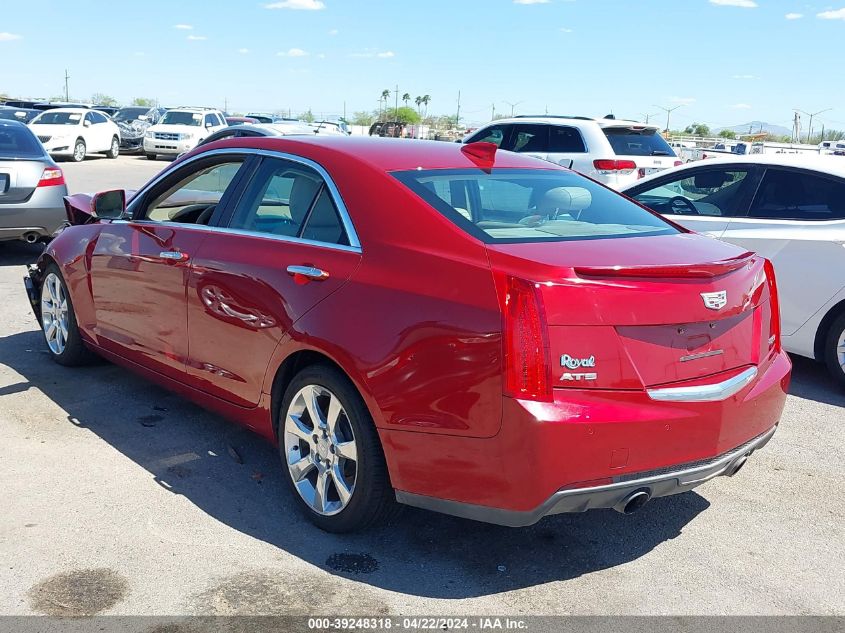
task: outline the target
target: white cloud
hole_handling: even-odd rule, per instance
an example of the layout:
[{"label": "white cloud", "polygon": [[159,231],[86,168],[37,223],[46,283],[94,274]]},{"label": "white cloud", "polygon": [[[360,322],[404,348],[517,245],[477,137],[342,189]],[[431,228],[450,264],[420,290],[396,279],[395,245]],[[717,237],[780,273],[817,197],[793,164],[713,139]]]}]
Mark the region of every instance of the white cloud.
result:
[{"label": "white cloud", "polygon": [[754,8],[758,7],[757,3],[753,0],[709,0],[711,4],[722,6],[728,6],[744,8]]},{"label": "white cloud", "polygon": [[732,109],[747,110],[752,109],[752,106],[748,104],[742,103],[738,103],[731,106]]},{"label": "white cloud", "polygon": [[0,32],[0,41],[9,41],[18,40],[22,39],[22,36],[17,34],[6,32]]},{"label": "white cloud", "polygon": [[371,50],[367,50],[367,51],[355,53],[351,53],[348,57],[355,58],[390,58],[395,57],[395,53],[392,51],[382,51],[380,52]]},{"label": "white cloud", "polygon": [[325,59],[326,57],[327,56],[323,53],[321,53],[317,55],[318,60],[319,59]]},{"label": "white cloud", "polygon": [[563,27],[559,29],[560,32],[565,33],[572,33],[574,29],[568,28]]},{"label": "white cloud", "polygon": [[792,12],[786,14],[785,17],[788,20],[795,20],[800,19],[804,17],[803,14],[799,13]]},{"label": "white cloud", "polygon": [[207,40],[207,36],[195,35],[191,34],[193,35],[188,35],[186,39],[192,41],[202,41]]},{"label": "white cloud", "polygon": [[298,48],[292,48],[285,52],[281,52],[277,53],[277,56],[284,57],[305,57],[309,55],[309,53],[302,49]]},{"label": "white cloud", "polygon": [[335,36],[339,34],[339,30],[335,28],[328,31],[328,34],[331,36]]},{"label": "white cloud", "polygon": [[172,28],[176,29],[181,30],[193,30],[193,26],[189,24],[177,24]]},{"label": "white cloud", "polygon": [[326,8],[325,3],[320,0],[284,0],[264,5],[265,8],[270,9],[281,9],[304,10],[321,10]]},{"label": "white cloud", "polygon": [[250,52],[248,48],[241,48],[236,51],[240,54],[247,54]]},{"label": "white cloud", "polygon": [[692,97],[678,97],[676,96],[669,99],[674,103],[682,105],[690,105],[696,102],[696,99]]},{"label": "white cloud", "polygon": [[758,78],[754,75],[750,74],[737,74],[732,76],[732,79],[737,80],[752,80]]},{"label": "white cloud", "polygon": [[513,0],[514,4],[527,5],[542,4],[546,4],[550,2],[550,0]]},{"label": "white cloud", "polygon": [[817,17],[821,19],[832,20],[845,20],[845,8],[841,8],[843,9],[825,11],[817,14]]}]

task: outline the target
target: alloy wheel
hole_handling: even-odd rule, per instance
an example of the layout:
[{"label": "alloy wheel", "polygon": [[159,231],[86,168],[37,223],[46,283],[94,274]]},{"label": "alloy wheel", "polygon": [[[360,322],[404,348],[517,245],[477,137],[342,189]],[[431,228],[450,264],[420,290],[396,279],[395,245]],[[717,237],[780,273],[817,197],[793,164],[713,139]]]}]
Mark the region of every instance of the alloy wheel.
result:
[{"label": "alloy wheel", "polygon": [[85,155],[85,145],[82,143],[77,143],[74,148],[73,158],[76,162],[80,162],[84,159]]},{"label": "alloy wheel", "polygon": [[69,322],[68,311],[68,301],[61,281],[55,273],[49,273],[46,277],[42,286],[41,295],[41,310],[42,326],[47,344],[53,354],[58,355],[64,353],[68,340],[68,326]]},{"label": "alloy wheel", "polygon": [[840,335],[838,339],[836,349],[837,359],[841,368],[842,368],[845,373],[845,330],[843,330]]},{"label": "alloy wheel", "polygon": [[348,417],[342,404],[336,395],[324,387],[312,384],[301,388],[292,399],[285,416],[283,441],[286,461],[292,481],[300,496],[313,511],[324,516],[335,515],[347,507],[354,493],[358,470],[358,458],[356,440]]}]

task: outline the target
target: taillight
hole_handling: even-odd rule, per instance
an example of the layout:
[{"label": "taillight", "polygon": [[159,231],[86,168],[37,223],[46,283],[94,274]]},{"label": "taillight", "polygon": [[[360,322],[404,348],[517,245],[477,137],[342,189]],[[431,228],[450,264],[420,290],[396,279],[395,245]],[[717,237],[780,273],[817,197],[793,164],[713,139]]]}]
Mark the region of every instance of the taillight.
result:
[{"label": "taillight", "polygon": [[677,161],[674,161],[674,166],[676,167],[680,166],[684,164],[683,161],[679,160],[675,160]]},{"label": "taillight", "polygon": [[36,187],[44,187],[49,186],[64,185],[65,181],[62,170],[57,167],[48,168],[43,169],[41,177]]},{"label": "taillight", "polygon": [[764,268],[769,289],[770,299],[770,330],[769,349],[774,349],[779,352],[781,351],[781,336],[780,317],[779,300],[776,279],[774,269],[770,260],[766,259],[764,264]]},{"label": "taillight", "polygon": [[597,171],[609,173],[618,172],[633,172],[637,167],[635,162],[631,160],[596,159],[594,162],[594,166]]},{"label": "taillight", "polygon": [[507,394],[517,398],[544,401],[552,401],[550,373],[549,348],[545,317],[541,296],[536,284],[525,280],[508,276],[501,281],[500,298],[504,319],[504,350],[505,390]]}]

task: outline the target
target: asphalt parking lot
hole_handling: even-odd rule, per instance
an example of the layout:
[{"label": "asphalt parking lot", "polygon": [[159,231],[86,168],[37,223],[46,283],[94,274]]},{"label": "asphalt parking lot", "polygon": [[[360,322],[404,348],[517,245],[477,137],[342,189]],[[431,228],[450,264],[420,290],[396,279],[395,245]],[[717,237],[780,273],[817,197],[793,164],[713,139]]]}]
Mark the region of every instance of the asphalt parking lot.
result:
[{"label": "asphalt parking lot", "polygon": [[[610,511],[552,517],[518,531],[408,509],[389,526],[360,535],[336,536],[318,531],[298,515],[285,489],[274,448],[241,429],[107,362],[80,370],[61,367],[51,362],[22,288],[23,267],[37,256],[38,248],[21,243],[0,243],[0,509],[0,613],[5,614],[410,614],[845,614],[845,551],[842,526],[845,515],[845,480],[840,453],[845,442],[845,393],[833,386],[821,366],[796,358],[791,392],[778,434],[735,478],[720,478],[688,494],[654,501],[628,518]],[[81,164],[62,163],[72,193],[118,187],[137,188],[167,164],[123,156],[116,161],[93,158]]]}]

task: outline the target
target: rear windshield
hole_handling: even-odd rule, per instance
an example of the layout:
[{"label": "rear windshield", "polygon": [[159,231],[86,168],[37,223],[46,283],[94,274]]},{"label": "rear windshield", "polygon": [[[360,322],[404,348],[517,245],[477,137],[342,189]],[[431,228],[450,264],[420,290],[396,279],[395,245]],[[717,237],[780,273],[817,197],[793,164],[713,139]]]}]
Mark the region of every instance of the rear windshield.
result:
[{"label": "rear windshield", "polygon": [[607,127],[603,130],[616,155],[631,156],[676,156],[675,152],[655,129],[651,128],[646,129],[625,127]]},{"label": "rear windshield", "polygon": [[0,126],[0,158],[18,158],[35,159],[44,157],[45,153],[41,144],[28,128],[12,124],[4,124]]},{"label": "rear windshield", "polygon": [[560,170],[531,170],[499,169],[489,172],[479,169],[393,172],[394,176],[437,210],[472,235],[488,243],[516,243],[616,238],[679,233],[674,227],[626,198],[576,173]]},{"label": "rear windshield", "polygon": [[82,119],[82,114],[77,112],[68,112],[46,111],[37,117],[32,123],[37,124],[68,125],[78,125]]}]

